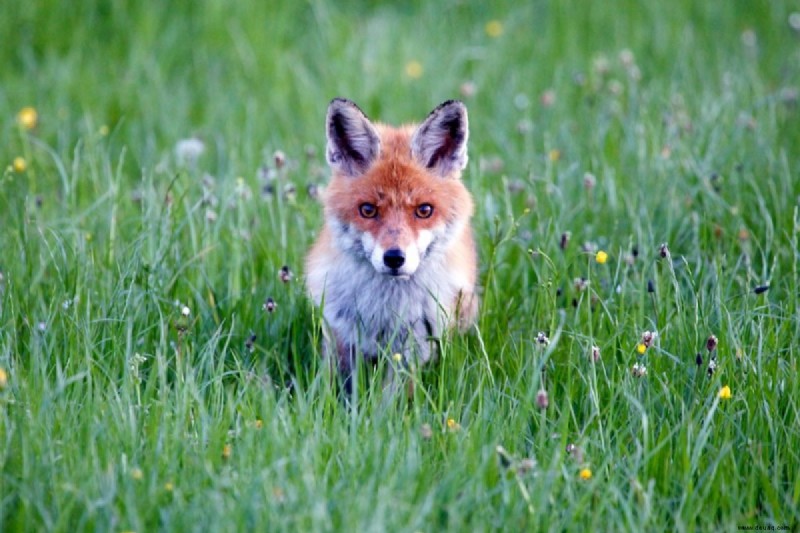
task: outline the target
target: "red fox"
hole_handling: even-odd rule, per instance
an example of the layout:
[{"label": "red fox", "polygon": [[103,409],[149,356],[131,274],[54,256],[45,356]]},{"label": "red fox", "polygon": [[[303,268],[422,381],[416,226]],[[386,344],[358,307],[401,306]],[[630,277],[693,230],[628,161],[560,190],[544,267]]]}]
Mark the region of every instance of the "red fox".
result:
[{"label": "red fox", "polygon": [[352,374],[357,356],[374,361],[383,354],[400,354],[404,363],[425,363],[434,355],[439,337],[455,325],[464,330],[474,323],[479,305],[476,293],[476,252],[470,222],[473,211],[472,197],[460,179],[467,162],[468,118],[464,103],[450,100],[436,107],[420,126],[396,127],[371,122],[355,103],[338,97],[330,103],[327,114],[327,161],[332,170],[332,178],[323,195],[325,225],[306,259],[306,284],[312,300],[323,309],[325,345],[322,352],[337,366],[347,392],[352,391]]}]

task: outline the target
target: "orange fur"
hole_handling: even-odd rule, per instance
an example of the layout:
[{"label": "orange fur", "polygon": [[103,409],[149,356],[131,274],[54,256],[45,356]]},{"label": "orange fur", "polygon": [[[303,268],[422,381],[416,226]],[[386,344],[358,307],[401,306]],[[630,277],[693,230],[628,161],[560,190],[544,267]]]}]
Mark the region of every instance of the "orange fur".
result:
[{"label": "orange fur", "polygon": [[[437,115],[440,106],[422,126],[395,127],[372,123],[350,102],[334,101],[329,112],[329,160],[334,171],[324,195],[325,224],[306,261],[306,284],[312,299],[323,308],[326,323],[327,353],[336,352],[339,368],[347,376],[357,353],[372,359],[384,351],[401,353],[406,361],[415,355],[422,363],[430,358],[429,337],[437,337],[456,324],[463,329],[474,323],[479,302],[475,294],[476,252],[469,221],[473,212],[472,198],[460,179],[461,168],[466,162],[466,108],[463,109],[463,135],[458,131],[461,107],[451,104]],[[392,249],[404,257],[401,268],[390,269],[385,254]],[[375,216],[365,217],[360,210],[365,203],[375,207]],[[429,218],[419,216],[420,205],[432,206]],[[415,141],[428,152],[420,154]],[[432,154],[428,167],[423,160]]]}]

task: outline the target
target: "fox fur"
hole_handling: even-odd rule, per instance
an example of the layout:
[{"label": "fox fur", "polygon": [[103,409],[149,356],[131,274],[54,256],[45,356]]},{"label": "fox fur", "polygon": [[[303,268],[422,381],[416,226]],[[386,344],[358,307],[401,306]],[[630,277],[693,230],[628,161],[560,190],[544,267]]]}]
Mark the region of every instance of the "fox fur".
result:
[{"label": "fox fur", "polygon": [[402,361],[425,363],[433,357],[442,335],[455,326],[465,329],[475,322],[478,306],[476,291],[476,252],[470,223],[474,203],[460,176],[467,163],[468,119],[466,107],[460,101],[448,101],[435,108],[421,125],[395,127],[371,122],[355,103],[338,97],[329,104],[326,123],[327,141],[326,157],[333,174],[323,196],[325,223],[306,260],[306,286],[312,300],[323,309],[325,346],[324,353],[337,367],[349,391],[356,357],[375,360],[382,355],[402,354]]}]

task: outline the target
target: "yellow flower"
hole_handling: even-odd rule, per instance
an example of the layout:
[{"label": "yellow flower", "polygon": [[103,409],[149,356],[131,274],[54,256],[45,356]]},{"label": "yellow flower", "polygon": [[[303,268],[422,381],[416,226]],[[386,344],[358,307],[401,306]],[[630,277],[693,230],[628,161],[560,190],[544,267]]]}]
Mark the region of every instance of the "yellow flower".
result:
[{"label": "yellow flower", "polygon": [[396,353],[393,355],[393,359],[396,363],[400,363],[402,360],[402,356],[400,353]]},{"label": "yellow flower", "polygon": [[143,473],[141,469],[137,467],[131,470],[131,477],[135,480],[141,480],[143,477]]},{"label": "yellow flower", "polygon": [[718,394],[718,397],[723,400],[726,400],[731,399],[732,395],[731,389],[728,385],[724,385],[720,390]]},{"label": "yellow flower", "polygon": [[461,425],[457,422],[452,418],[448,418],[446,422],[446,424],[448,428],[451,432],[455,432],[461,429]]},{"label": "yellow flower", "polygon": [[408,77],[413,79],[417,79],[421,77],[424,70],[422,64],[415,60],[413,60],[408,62],[405,66],[405,72]]},{"label": "yellow flower", "polygon": [[22,157],[16,157],[13,161],[13,170],[18,173],[24,173],[27,168],[27,164],[26,160]]},{"label": "yellow flower", "polygon": [[0,367],[0,389],[3,389],[7,387],[8,381],[8,376],[7,372],[4,368]]},{"label": "yellow flower", "polygon": [[171,492],[174,490],[174,486],[172,482],[166,482],[164,486],[164,488],[167,492]]},{"label": "yellow flower", "polygon": [[225,444],[222,451],[222,455],[223,459],[229,459],[231,455],[232,451],[232,446],[229,444]]},{"label": "yellow flower", "polygon": [[38,122],[38,114],[35,108],[29,106],[21,109],[17,115],[17,121],[19,125],[28,130],[35,128]]},{"label": "yellow flower", "polygon": [[597,263],[602,264],[606,263],[607,259],[608,259],[608,255],[605,251],[601,250],[599,251],[598,251],[595,258]]},{"label": "yellow flower", "polygon": [[579,473],[579,477],[584,480],[588,480],[592,478],[592,471],[588,468],[583,468]]},{"label": "yellow flower", "polygon": [[487,23],[485,27],[485,31],[488,36],[492,38],[496,38],[502,35],[504,30],[503,24],[498,20],[492,20]]},{"label": "yellow flower", "polygon": [[261,429],[263,426],[263,421],[260,419],[256,419],[254,424],[256,429]]},{"label": "yellow flower", "polygon": [[648,347],[644,344],[642,343],[638,343],[636,348],[638,353],[640,354],[644,354],[647,348]]},{"label": "yellow flower", "polygon": [[556,149],[551,149],[553,150],[550,150],[548,155],[551,162],[555,162],[561,159],[561,154],[560,150]]}]

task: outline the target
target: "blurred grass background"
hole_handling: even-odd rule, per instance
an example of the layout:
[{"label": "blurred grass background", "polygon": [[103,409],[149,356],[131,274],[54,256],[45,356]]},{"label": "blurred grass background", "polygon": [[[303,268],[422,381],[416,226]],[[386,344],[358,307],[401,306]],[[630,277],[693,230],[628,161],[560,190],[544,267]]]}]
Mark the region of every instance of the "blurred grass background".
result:
[{"label": "blurred grass background", "polygon": [[[39,1],[0,4],[0,163],[0,370],[0,530],[566,530],[700,530],[751,525],[798,526],[800,502],[797,357],[798,309],[800,10],[794,2],[466,2],[161,2]],[[476,198],[483,306],[478,329],[446,343],[441,363],[412,377],[421,384],[413,404],[387,408],[380,400],[380,377],[370,376],[364,400],[350,409],[338,400],[318,362],[318,318],[302,292],[302,259],[322,220],[313,187],[325,187],[323,114],[332,96],[351,97],[374,119],[395,123],[417,121],[442,100],[461,97],[470,109],[470,165],[464,179]],[[182,161],[175,146],[192,137],[205,147],[195,163]],[[644,330],[658,330],[660,339],[642,356],[634,350]],[[709,378],[706,337],[718,335],[717,370]],[[25,105],[37,109],[36,127],[20,126],[17,115]],[[630,375],[634,362],[648,366],[646,379]],[[597,247],[610,253],[606,265],[593,261]],[[732,387],[732,400],[717,397],[723,384]],[[285,264],[294,278],[285,284],[278,275]],[[540,389],[549,396],[546,409],[536,404]],[[535,340],[540,331],[551,339],[545,348]],[[263,310],[268,297],[278,304],[274,313]],[[593,345],[602,357],[591,364]]]}]

